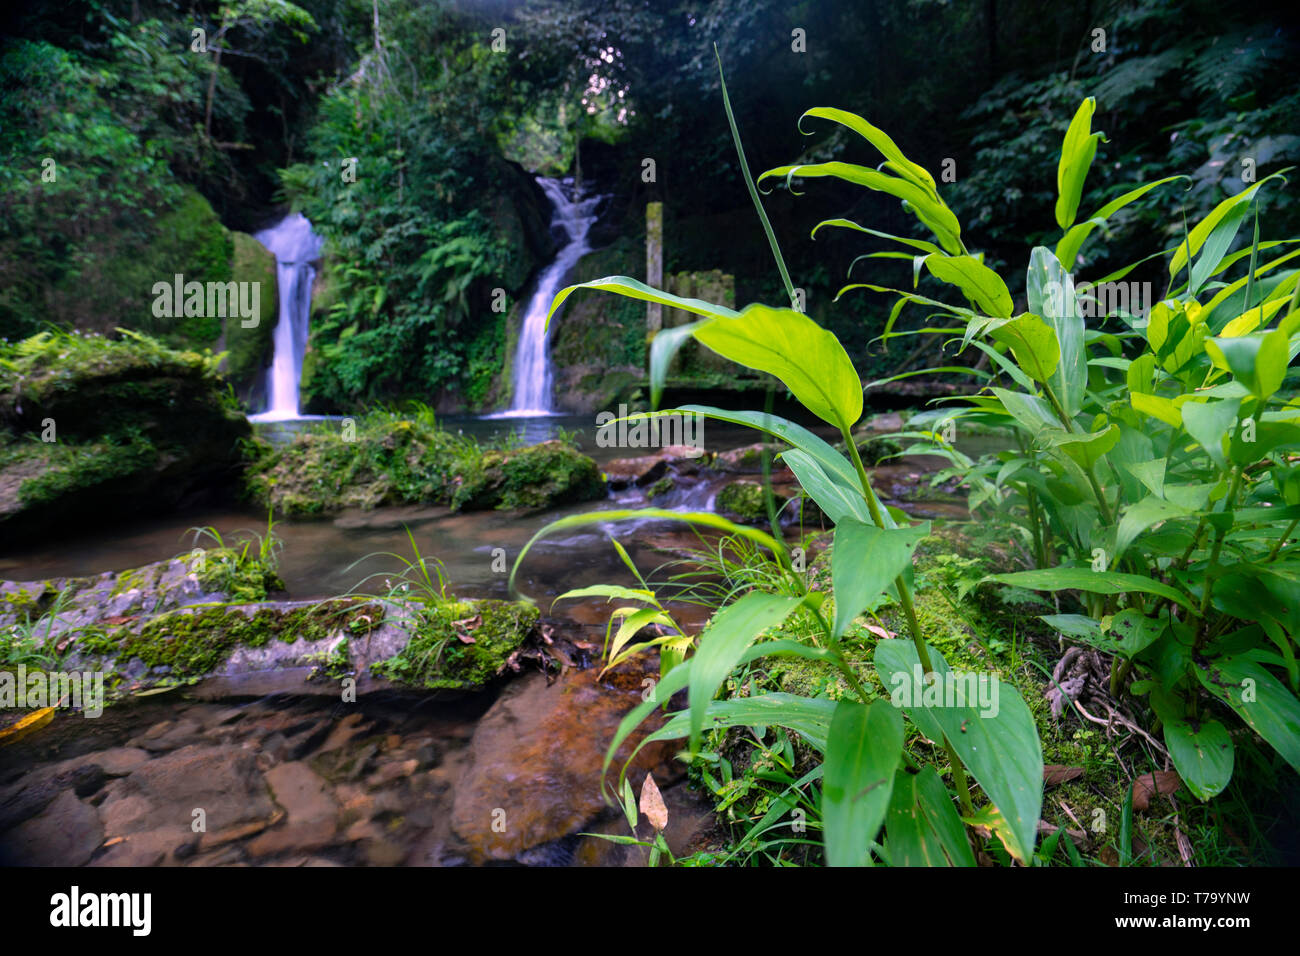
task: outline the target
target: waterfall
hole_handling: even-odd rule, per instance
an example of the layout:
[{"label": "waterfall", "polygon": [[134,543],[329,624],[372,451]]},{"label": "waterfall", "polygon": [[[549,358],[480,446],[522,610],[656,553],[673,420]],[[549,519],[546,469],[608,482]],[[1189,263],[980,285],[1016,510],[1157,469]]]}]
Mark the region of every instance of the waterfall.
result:
[{"label": "waterfall", "polygon": [[569,271],[590,248],[586,242],[588,231],[595,220],[594,209],[601,197],[584,198],[580,187],[575,187],[572,180],[559,181],[538,176],[537,180],[553,207],[552,229],[563,232],[565,241],[556,258],[541,274],[522,320],[513,369],[513,398],[511,408],[492,417],[528,417],[554,414],[552,406],[552,379],[546,318],[552,300]]},{"label": "waterfall", "polygon": [[251,421],[276,421],[299,418],[299,387],[308,334],[308,322],[312,287],[316,272],[313,263],[319,258],[322,239],[313,232],[309,221],[299,213],[292,213],[272,227],[255,234],[255,238],[274,255],[277,263],[277,280],[279,303],[278,319],[273,335],[273,362],[268,374],[268,403],[264,412],[251,417]]}]

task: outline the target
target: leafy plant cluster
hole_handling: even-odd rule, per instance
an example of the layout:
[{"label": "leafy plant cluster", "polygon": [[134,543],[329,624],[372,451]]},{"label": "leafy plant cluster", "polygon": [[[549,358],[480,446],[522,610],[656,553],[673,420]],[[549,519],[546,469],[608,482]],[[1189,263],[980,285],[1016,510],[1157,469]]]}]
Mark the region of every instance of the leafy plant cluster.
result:
[{"label": "leafy plant cluster", "polygon": [[[884,157],[879,169],[838,161],[771,168],[757,180],[832,177],[896,198],[932,238],[901,237],[839,218],[822,224],[884,239],[906,249],[872,255],[904,259],[965,299],[965,306],[867,282],[846,286],[896,295],[887,335],[904,306],[921,305],[940,329],[989,356],[994,371],[975,373],[987,386],[960,411],[931,412],[921,449],[943,451],[974,486],[973,505],[990,504],[1018,516],[1040,567],[991,579],[1080,601],[1082,613],[1045,618],[1066,636],[1099,647],[1115,661],[1110,690],[1146,697],[1175,768],[1202,801],[1224,790],[1232,773],[1233,742],[1226,723],[1235,714],[1294,768],[1300,768],[1300,711],[1294,641],[1295,576],[1286,546],[1300,513],[1291,503],[1289,449],[1300,443],[1300,409],[1278,397],[1300,330],[1298,272],[1274,273],[1294,252],[1260,261],[1295,240],[1259,241],[1229,254],[1263,181],[1218,205],[1166,255],[1170,287],[1142,323],[1120,308],[1101,308],[1113,330],[1086,327],[1083,289],[1068,273],[1087,238],[1114,214],[1170,180],[1139,185],[1079,222],[1084,182],[1102,134],[1091,131],[1092,99],[1080,106],[1065,136],[1058,166],[1056,220],[1063,233],[1055,249],[1034,248],[1026,280],[1028,309],[1018,312],[1007,282],[965,246],[961,226],[928,170],[907,158],[890,137],[853,112],[819,107],[804,114],[851,130]],[[982,713],[968,699],[874,699],[846,658],[844,643],[858,615],[885,597],[898,604],[909,640],[875,640],[872,660],[881,685],[894,688],[916,671],[938,685],[952,669],[925,632],[913,603],[913,552],[929,527],[880,504],[850,432],[864,411],[862,382],[838,338],[795,309],[752,305],[742,311],[670,295],[621,275],[562,289],[552,310],[577,289],[594,288],[686,309],[701,319],[660,333],[651,344],[650,377],[656,404],[671,355],[689,337],[742,366],[774,374],[806,410],[841,432],[847,456],[802,426],[767,413],[692,406],[677,410],[751,426],[790,445],[780,457],[835,526],[828,590],[796,573],[780,534],[735,526],[716,516],[644,511],[600,517],[674,518],[751,539],[772,553],[784,573],[780,586],[760,585],[721,606],[694,646],[647,590],[602,585],[580,591],[639,602],[616,612],[620,625],[610,653],[629,646],[639,624],[668,626],[668,633],[639,647],[660,647],[663,676],[649,700],[628,715],[610,747],[606,765],[634,727],[684,689],[688,705],[649,739],[687,737],[689,756],[698,755],[705,729],[754,726],[791,730],[820,755],[822,844],[828,864],[974,864],[980,826],[996,835],[1010,860],[1033,862],[1042,797],[1043,753],[1032,714],[1015,686],[989,674],[1000,707]],[[839,700],[780,693],[714,699],[737,669],[778,655],[823,661],[839,669],[852,694]],[[943,415],[1013,429],[1021,448],[976,465],[946,444],[933,427]],[[795,294],[741,151],[741,165],[793,303]],[[816,623],[805,640],[783,636],[782,627],[800,614]],[[934,742],[952,786],[916,741]],[[541,534],[595,518],[578,516],[552,523]],[[625,775],[619,790],[626,806],[633,794]],[[1121,281],[1128,268],[1097,281]]]}]

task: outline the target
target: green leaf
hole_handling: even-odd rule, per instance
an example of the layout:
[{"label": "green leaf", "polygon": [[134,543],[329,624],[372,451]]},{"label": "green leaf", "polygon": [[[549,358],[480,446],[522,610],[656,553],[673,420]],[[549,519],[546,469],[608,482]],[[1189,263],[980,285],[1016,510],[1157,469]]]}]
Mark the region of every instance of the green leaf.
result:
[{"label": "green leaf", "polygon": [[[828,737],[836,702],[824,699],[813,699],[785,693],[772,693],[746,698],[711,700],[704,711],[704,720],[710,729],[731,727],[780,726],[798,733],[803,740],[820,753],[828,749]],[[656,741],[680,739],[690,733],[690,711],[684,711],[674,715],[659,729],[646,737],[641,747]]]},{"label": "green leaf", "polygon": [[823,801],[824,840],[827,863],[831,866],[870,866],[872,845],[886,815],[903,746],[903,721],[900,713],[886,701],[876,701],[870,706],[844,699],[837,704],[831,721],[824,764]]},{"label": "green leaf", "polygon": [[1154,687],[1150,695],[1151,703],[1163,726],[1163,735],[1175,768],[1184,783],[1197,798],[1203,801],[1218,795],[1227,785],[1231,778],[1234,765],[1234,749],[1231,738],[1223,724],[1216,720],[1205,720],[1194,723],[1185,716],[1181,698],[1165,691],[1159,687]]},{"label": "green leaf", "polygon": [[[1115,548],[1114,562],[1118,562],[1130,544],[1143,532],[1152,526],[1171,518],[1188,514],[1189,510],[1173,503],[1151,495],[1125,509],[1118,526]],[[1163,468],[1160,476],[1163,480]]]},{"label": "green leaf", "polygon": [[682,346],[707,319],[695,322],[658,330],[650,344],[649,371],[652,409],[657,409],[661,400],[665,382],[673,359]]},{"label": "green leaf", "polygon": [[1236,400],[1213,402],[1187,402],[1181,409],[1184,427],[1189,435],[1202,446],[1218,468],[1226,468],[1224,441],[1230,428],[1235,424],[1240,402]]},{"label": "green leaf", "polygon": [[699,646],[694,657],[688,696],[690,719],[690,748],[693,753],[697,750],[703,727],[706,709],[721,684],[736,666],[742,654],[764,631],[781,623],[803,602],[803,598],[772,594],[750,593],[719,611],[701,637]]},{"label": "green leaf", "polygon": [[882,529],[851,517],[845,517],[835,528],[832,556],[832,578],[835,601],[834,635],[838,637],[846,631],[858,614],[873,601],[910,565],[915,547],[929,532],[929,522],[910,528]]},{"label": "green leaf", "polygon": [[1287,334],[1280,329],[1265,333],[1257,333],[1226,338],[1220,337],[1205,339],[1204,346],[1216,366],[1231,371],[1234,377],[1254,395],[1266,400],[1280,388],[1290,361]]},{"label": "green leaf", "polygon": [[610,291],[631,298],[662,304],[696,314],[713,318],[724,317],[730,318],[739,315],[736,311],[723,306],[692,298],[681,297],[655,289],[637,280],[624,276],[609,276],[565,287],[553,299],[547,318],[547,327],[556,310],[572,293],[581,289],[592,289]]},{"label": "green leaf", "polygon": [[958,288],[980,309],[988,315],[1000,318],[1010,318],[1013,308],[1012,297],[1004,282],[998,274],[973,256],[951,256],[930,254],[922,260],[928,271],[937,279]]},{"label": "green leaf", "polygon": [[1164,583],[1143,576],[1110,571],[1095,571],[1085,568],[1056,567],[994,575],[984,579],[1031,590],[1050,591],[1074,589],[1103,594],[1116,594],[1137,591],[1159,595],[1177,603],[1195,614],[1197,609],[1183,593]]},{"label": "green leaf", "polygon": [[1087,382],[1087,352],[1085,344],[1086,323],[1078,306],[1073,282],[1049,249],[1040,246],[1033,248],[1026,277],[1026,293],[1030,312],[1040,316],[1054,330],[1059,347],[1060,362],[1049,383],[1067,415],[1073,416],[1080,410]]},{"label": "green leaf", "polygon": [[988,333],[991,338],[1010,347],[1017,364],[1032,380],[1039,382],[1048,382],[1058,366],[1060,358],[1060,350],[1055,331],[1039,317],[1030,313],[1026,313],[1014,319],[989,329]]},{"label": "green leaf", "polygon": [[514,583],[517,572],[525,557],[537,541],[553,532],[572,528],[623,520],[654,519],[673,521],[684,521],[732,534],[738,534],[772,550],[774,554],[782,554],[783,550],[777,541],[768,534],[755,528],[735,523],[710,512],[682,512],[665,509],[647,508],[643,509],[619,509],[571,515],[548,524],[535,533],[520,552],[512,569],[508,582],[509,592],[515,593]]},{"label": "green leaf", "polygon": [[1089,469],[1103,456],[1116,446],[1120,438],[1120,428],[1112,424],[1101,432],[1082,433],[1068,432],[1056,428],[1043,430],[1037,437],[1049,447],[1062,452],[1083,469]]},{"label": "green leaf", "polygon": [[1139,198],[1152,189],[1178,178],[1191,178],[1184,176],[1170,176],[1138,187],[1124,194],[1102,207],[1087,220],[1070,228],[1058,243],[1056,249],[1056,256],[1064,270],[1073,271],[1079,251],[1088,237],[1095,228],[1106,223],[1109,217],[1120,209]]},{"label": "green leaf", "polygon": [[782,453],[781,458],[794,474],[801,487],[836,526],[850,518],[869,525],[872,519],[859,485],[848,483],[839,475],[828,475],[826,471],[813,457],[798,449]]},{"label": "green leaf", "polygon": [[885,850],[893,867],[922,867],[955,866],[974,867],[976,863],[959,816],[941,778],[933,767],[925,765],[917,775],[902,771],[896,775],[892,797],[887,817]]},{"label": "green leaf", "polygon": [[1085,179],[1095,156],[1098,139],[1105,139],[1101,132],[1091,133],[1091,121],[1096,105],[1095,98],[1089,96],[1080,105],[1068,129],[1063,142],[1058,168],[1058,198],[1055,209],[1057,223],[1063,229],[1068,229],[1075,221]]},{"label": "green leaf", "polygon": [[815,107],[806,111],[798,121],[798,128],[803,132],[803,120],[808,117],[827,119],[840,124],[857,133],[865,139],[881,153],[899,175],[937,197],[935,180],[927,170],[907,158],[888,135],[858,115],[848,111],[826,107]]},{"label": "green leaf", "polygon": [[1278,680],[1260,664],[1241,656],[1224,656],[1196,668],[1197,676],[1206,689],[1229,705],[1256,733],[1266,741],[1296,770],[1300,772],[1300,701]]},{"label": "green leaf", "polygon": [[834,177],[897,197],[906,203],[906,207],[935,235],[943,249],[954,255],[964,254],[960,238],[960,226],[954,214],[936,195],[912,181],[858,165],[840,162],[828,162],[819,164],[784,166],[765,171],[758,178],[759,185],[769,177],[784,177],[788,181],[795,176],[807,178]]},{"label": "green leaf", "polygon": [[694,337],[711,350],[746,367],[769,373],[780,379],[809,411],[838,428],[849,428],[861,418],[863,403],[862,386],[852,362],[837,338],[805,315],[790,309],[777,309],[762,305],[751,305],[738,316],[717,319],[694,330]]},{"label": "green leaf", "polygon": [[933,647],[927,647],[936,677],[933,691],[958,690],[951,700],[943,693],[937,705],[925,697],[927,685],[917,686],[921,666],[915,645],[905,640],[878,641],[873,660],[882,683],[891,690],[891,701],[904,709],[923,734],[935,741],[945,738],[1007,822],[1006,830],[1000,834],[1012,855],[1026,863],[1033,851],[1041,808],[1043,784],[1043,764],[1038,732],[1031,713],[1014,687],[989,674],[954,675],[943,656]]},{"label": "green leaf", "polygon": [[1165,621],[1152,617],[1147,617],[1135,608],[1126,608],[1112,617],[1109,631],[1118,638],[1117,651],[1131,659],[1152,644],[1163,634],[1167,626]]},{"label": "green leaf", "polygon": [[1239,206],[1248,206],[1255,194],[1263,184],[1280,175],[1280,171],[1271,175],[1221,202],[1199,223],[1190,232],[1187,238],[1177,248],[1170,262],[1169,272],[1172,279],[1188,261],[1191,255],[1195,255],[1203,246],[1212,232]]}]

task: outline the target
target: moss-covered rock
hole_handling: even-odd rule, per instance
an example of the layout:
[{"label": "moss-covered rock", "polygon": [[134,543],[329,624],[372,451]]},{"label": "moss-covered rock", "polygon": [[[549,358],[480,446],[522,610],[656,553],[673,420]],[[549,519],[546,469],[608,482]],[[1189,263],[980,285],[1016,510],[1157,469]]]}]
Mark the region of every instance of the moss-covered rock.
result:
[{"label": "moss-covered rock", "polygon": [[412,638],[399,653],[370,665],[372,674],[406,685],[430,689],[469,690],[483,687],[503,672],[511,655],[522,645],[539,618],[539,611],[531,605],[491,600],[454,601],[414,605],[414,624]]},{"label": "moss-covered rock", "polygon": [[154,340],[134,334],[115,340],[103,337],[44,333],[21,342],[0,346],[0,425],[10,437],[0,445],[0,527],[10,542],[56,525],[81,521],[106,512],[160,511],[230,485],[241,461],[240,441],[252,433],[240,407],[218,375],[213,355],[170,350]]},{"label": "moss-covered rock", "polygon": [[[762,484],[744,479],[727,483],[717,494],[714,505],[718,511],[734,520],[752,524],[759,524],[767,522],[767,513]],[[775,507],[780,511],[786,500],[776,493]]]},{"label": "moss-covered rock", "polygon": [[463,509],[508,508],[539,509],[603,498],[606,493],[606,484],[599,468],[593,460],[564,442],[550,441],[525,448],[484,453],[478,468],[468,476],[456,493],[452,504]]},{"label": "moss-covered rock", "polygon": [[300,433],[291,443],[276,449],[262,442],[247,477],[247,494],[256,502],[287,516],[308,517],[333,513],[346,508],[368,509],[383,505],[423,503],[447,505],[464,511],[497,508],[536,509],[604,497],[606,484],[595,462],[564,442],[554,441],[518,449],[485,450],[472,440],[439,428],[431,415],[419,414],[409,418],[376,412],[359,420],[347,420]]},{"label": "moss-covered rock", "polygon": [[228,318],[225,323],[223,344],[226,355],[223,372],[249,407],[257,406],[264,388],[264,374],[271,362],[273,350],[273,335],[278,316],[277,270],[274,256],[251,235],[231,231],[232,255],[230,267],[230,281],[257,283],[261,286],[258,299],[259,311],[254,323],[245,328],[242,317]]}]

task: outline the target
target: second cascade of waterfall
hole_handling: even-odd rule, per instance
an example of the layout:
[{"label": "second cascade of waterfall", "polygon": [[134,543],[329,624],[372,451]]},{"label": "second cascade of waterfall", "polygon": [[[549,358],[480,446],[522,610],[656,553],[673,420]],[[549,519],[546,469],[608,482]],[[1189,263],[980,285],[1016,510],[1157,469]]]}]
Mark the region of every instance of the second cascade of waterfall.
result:
[{"label": "second cascade of waterfall", "polygon": [[319,257],[323,240],[312,231],[310,222],[299,213],[292,213],[271,228],[258,232],[254,237],[276,257],[279,307],[277,324],[273,334],[273,363],[268,373],[267,410],[249,418],[253,421],[281,421],[299,418],[299,387],[308,334],[308,322],[312,287],[316,272],[314,263]]},{"label": "second cascade of waterfall", "polygon": [[528,304],[521,323],[513,370],[513,398],[510,408],[491,417],[535,417],[555,414],[552,399],[552,376],[546,318],[552,300],[568,273],[582,256],[588,252],[587,235],[595,219],[594,210],[601,197],[584,197],[571,180],[561,181],[538,176],[537,181],[554,207],[552,228],[562,231],[566,241],[555,259],[540,275],[533,295]]}]

